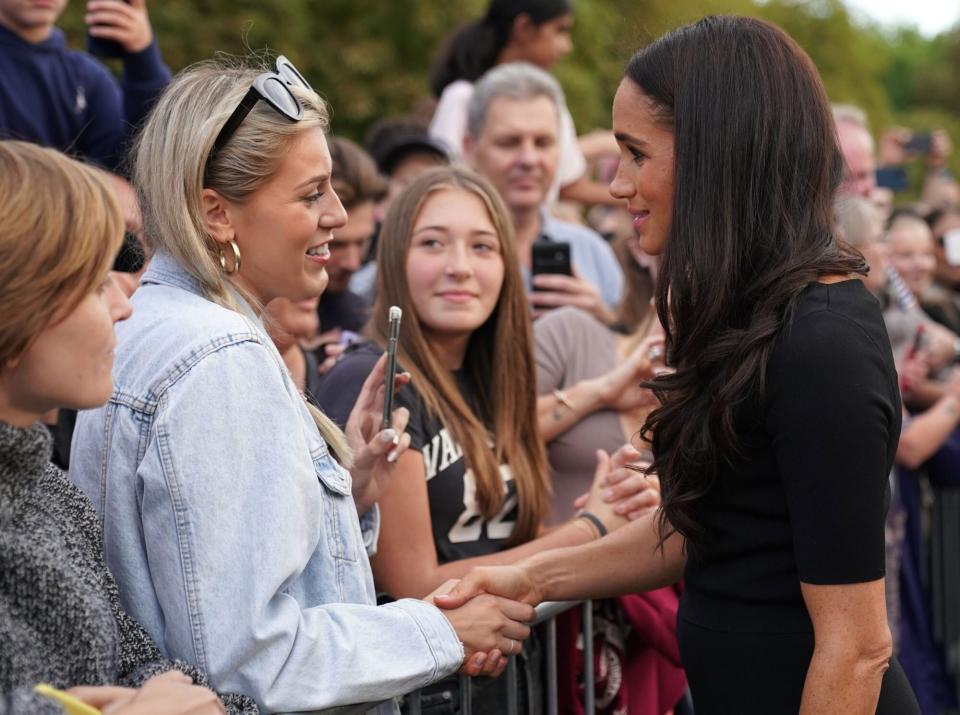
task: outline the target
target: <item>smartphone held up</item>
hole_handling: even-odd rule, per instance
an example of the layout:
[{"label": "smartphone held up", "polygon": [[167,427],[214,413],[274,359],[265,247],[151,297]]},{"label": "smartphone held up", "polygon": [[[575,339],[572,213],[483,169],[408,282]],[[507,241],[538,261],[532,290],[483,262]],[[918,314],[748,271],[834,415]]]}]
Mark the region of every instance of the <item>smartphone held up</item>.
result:
[{"label": "smartphone held up", "polygon": [[391,306],[389,310],[389,335],[387,345],[387,359],[386,374],[384,383],[385,387],[383,411],[381,429],[385,430],[390,427],[392,418],[395,391],[394,386],[397,369],[397,346],[402,315],[402,310],[397,306]]},{"label": "smartphone held up", "polygon": [[[128,54],[127,49],[117,40],[96,36],[96,29],[112,27],[110,25],[94,22],[89,25],[87,36],[87,48],[89,53],[95,56],[106,59],[117,58],[122,58]],[[131,5],[133,0],[117,0],[117,2],[122,2],[127,5]]]}]

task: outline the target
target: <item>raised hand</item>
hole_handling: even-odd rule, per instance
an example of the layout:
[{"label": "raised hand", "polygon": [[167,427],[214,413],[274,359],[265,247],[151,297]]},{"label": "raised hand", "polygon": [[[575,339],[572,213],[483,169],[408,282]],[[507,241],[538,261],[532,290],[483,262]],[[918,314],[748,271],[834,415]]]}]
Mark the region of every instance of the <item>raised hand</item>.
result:
[{"label": "raised hand", "polygon": [[[354,454],[354,462],[350,470],[353,478],[353,493],[359,514],[365,513],[377,500],[389,483],[396,460],[409,447],[410,437],[405,431],[409,418],[409,411],[402,407],[394,410],[390,427],[385,430],[380,430],[385,391],[386,363],[386,353],[377,362],[362,387],[346,425],[345,434]],[[394,390],[399,389],[411,379],[408,373],[400,373],[395,377]]]},{"label": "raised hand", "polygon": [[137,53],[149,47],[153,40],[153,34],[148,15],[145,0],[131,0],[129,4],[121,0],[88,0],[85,20],[91,36],[118,42],[129,54]]},{"label": "raised hand", "polygon": [[[615,514],[633,521],[658,508],[661,501],[660,479],[654,474],[642,471],[650,465],[650,456],[643,454],[631,445],[625,443],[611,458],[609,471],[603,481],[594,489],[578,498],[574,503],[574,508],[592,511],[598,507],[588,504],[598,491],[603,503],[611,506]],[[612,528],[605,523],[609,531]]]},{"label": "raised hand", "polygon": [[627,358],[600,379],[600,398],[611,409],[621,412],[628,412],[635,409],[656,404],[656,398],[649,389],[641,387],[640,383],[653,377],[658,367],[662,365],[664,338],[658,333],[644,338]]}]

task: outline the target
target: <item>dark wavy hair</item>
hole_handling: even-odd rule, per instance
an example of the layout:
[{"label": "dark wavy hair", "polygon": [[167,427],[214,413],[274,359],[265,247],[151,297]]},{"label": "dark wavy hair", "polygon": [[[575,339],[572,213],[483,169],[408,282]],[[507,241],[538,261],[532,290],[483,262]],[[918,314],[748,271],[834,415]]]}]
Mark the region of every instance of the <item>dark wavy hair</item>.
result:
[{"label": "dark wavy hair", "polygon": [[695,509],[714,484],[721,464],[734,464],[741,453],[737,431],[739,415],[762,404],[767,364],[774,345],[805,286],[827,274],[867,273],[867,264],[859,253],[837,241],[832,222],[833,197],[842,176],[842,161],[828,99],[815,67],[803,50],[777,26],[745,17],[712,16],[669,33],[635,54],[624,73],[653,103],[659,118],[674,129],[675,165],[671,229],[664,248],[656,295],[657,312],[665,328],[668,362],[676,370],[649,383],[662,403],[646,420],[641,433],[653,443],[655,469],[662,483],[661,542],[675,530],[694,545],[703,533]]},{"label": "dark wavy hair", "polygon": [[482,19],[468,23],[460,28],[446,41],[430,71],[429,85],[434,96],[439,97],[448,85],[459,79],[475,81],[496,64],[497,58],[509,40],[516,18],[524,14],[528,15],[534,24],[539,25],[561,16],[572,13],[573,9],[570,0],[491,0],[486,14]]}]

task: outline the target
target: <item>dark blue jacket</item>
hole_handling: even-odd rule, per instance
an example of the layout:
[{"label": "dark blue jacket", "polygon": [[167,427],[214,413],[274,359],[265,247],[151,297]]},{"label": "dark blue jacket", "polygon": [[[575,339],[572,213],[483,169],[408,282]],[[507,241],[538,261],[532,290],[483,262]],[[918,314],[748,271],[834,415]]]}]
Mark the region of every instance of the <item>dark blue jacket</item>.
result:
[{"label": "dark blue jacket", "polygon": [[118,169],[132,131],[146,116],[152,104],[170,79],[170,70],[163,64],[156,42],[142,52],[125,55],[122,85],[118,83],[106,67],[89,54],[67,48],[63,33],[56,28],[49,38],[36,44],[29,43],[0,24],[0,138],[24,140],[55,148],[109,169]]}]

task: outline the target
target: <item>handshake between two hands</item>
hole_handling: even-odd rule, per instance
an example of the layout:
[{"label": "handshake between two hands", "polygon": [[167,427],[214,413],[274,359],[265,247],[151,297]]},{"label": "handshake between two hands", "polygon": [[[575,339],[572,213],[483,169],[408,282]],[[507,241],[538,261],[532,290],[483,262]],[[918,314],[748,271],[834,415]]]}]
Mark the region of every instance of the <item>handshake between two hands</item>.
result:
[{"label": "handshake between two hands", "polygon": [[[468,676],[485,675],[496,677],[503,673],[508,657],[520,653],[522,641],[529,637],[532,624],[536,616],[535,607],[547,597],[531,570],[529,559],[510,565],[475,567],[461,579],[447,581],[424,600],[442,609],[464,645],[465,657],[460,672]],[[591,491],[578,499],[575,504],[599,518],[609,533],[659,507],[660,500],[659,479],[640,470],[650,463],[631,445],[625,445],[611,457],[598,450],[598,464]]]}]

